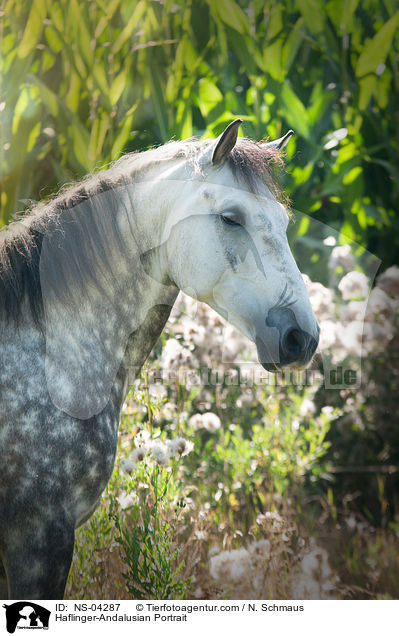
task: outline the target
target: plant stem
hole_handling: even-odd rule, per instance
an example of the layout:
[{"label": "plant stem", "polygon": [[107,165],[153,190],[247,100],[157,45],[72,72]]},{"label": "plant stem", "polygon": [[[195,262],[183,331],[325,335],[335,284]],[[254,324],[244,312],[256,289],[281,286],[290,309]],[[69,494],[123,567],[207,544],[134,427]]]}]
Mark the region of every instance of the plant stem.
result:
[{"label": "plant stem", "polygon": [[148,423],[150,431],[151,437],[152,437],[153,430],[152,423],[152,417],[151,406],[149,388],[148,371],[146,366],[144,370],[145,382],[145,387],[147,407],[148,419]]}]

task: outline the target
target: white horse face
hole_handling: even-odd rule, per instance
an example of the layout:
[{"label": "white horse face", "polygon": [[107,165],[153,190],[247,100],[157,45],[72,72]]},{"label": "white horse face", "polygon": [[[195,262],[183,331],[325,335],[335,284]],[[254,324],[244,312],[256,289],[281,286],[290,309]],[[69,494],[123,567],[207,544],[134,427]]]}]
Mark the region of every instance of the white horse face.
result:
[{"label": "white horse face", "polygon": [[286,235],[288,217],[284,208],[272,195],[266,185],[262,184],[257,195],[239,187],[226,161],[208,171],[208,178],[193,189],[193,182],[186,183],[181,189],[178,207],[182,212],[180,219],[168,238],[167,253],[170,274],[177,286],[191,296],[208,304],[256,344],[260,363],[268,370],[277,370],[282,367],[301,367],[309,362],[318,344],[319,329],[312,310],[305,285],[291,252]]}]

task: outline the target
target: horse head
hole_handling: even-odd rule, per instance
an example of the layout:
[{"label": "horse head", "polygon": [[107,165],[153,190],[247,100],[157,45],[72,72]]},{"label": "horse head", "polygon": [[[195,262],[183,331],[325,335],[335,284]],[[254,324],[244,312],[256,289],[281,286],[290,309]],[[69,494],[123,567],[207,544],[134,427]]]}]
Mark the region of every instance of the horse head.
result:
[{"label": "horse head", "polygon": [[256,344],[259,361],[266,370],[275,371],[285,367],[300,368],[308,364],[316,349],[319,337],[319,328],[312,310],[304,282],[290,249],[286,233],[289,217],[284,207],[275,197],[270,179],[265,178],[269,161],[288,141],[292,131],[277,141],[262,144],[236,139],[241,119],[231,123],[216,141],[205,144],[205,149],[200,159],[202,178],[187,179],[182,183],[175,201],[172,228],[169,232],[166,258],[171,279],[179,288],[195,298],[208,304]]}]

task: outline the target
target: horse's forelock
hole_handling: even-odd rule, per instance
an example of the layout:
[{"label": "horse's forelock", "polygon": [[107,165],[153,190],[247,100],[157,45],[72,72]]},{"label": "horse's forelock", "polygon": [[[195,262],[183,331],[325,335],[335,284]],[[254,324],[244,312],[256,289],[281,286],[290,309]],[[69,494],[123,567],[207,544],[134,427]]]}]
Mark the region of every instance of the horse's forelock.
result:
[{"label": "horse's forelock", "polygon": [[257,193],[261,183],[265,184],[269,189],[275,198],[288,207],[289,205],[289,200],[280,186],[278,169],[285,165],[280,151],[271,147],[264,143],[260,143],[244,138],[239,138],[229,157],[229,165],[234,175],[239,179],[245,182],[253,193]]}]

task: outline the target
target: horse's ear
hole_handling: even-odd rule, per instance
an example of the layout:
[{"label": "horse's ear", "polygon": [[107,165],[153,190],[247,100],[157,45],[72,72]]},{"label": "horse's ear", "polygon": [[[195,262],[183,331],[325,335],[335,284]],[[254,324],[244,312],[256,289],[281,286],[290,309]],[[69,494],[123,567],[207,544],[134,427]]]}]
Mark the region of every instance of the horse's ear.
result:
[{"label": "horse's ear", "polygon": [[216,141],[216,144],[212,156],[212,164],[220,164],[224,162],[234,147],[236,143],[238,134],[238,129],[243,120],[238,118],[230,123]]},{"label": "horse's ear", "polygon": [[289,130],[284,136],[276,140],[263,144],[263,147],[272,148],[270,149],[278,150],[282,150],[288,142],[290,138],[294,135],[294,131],[293,130]]}]

